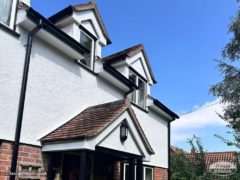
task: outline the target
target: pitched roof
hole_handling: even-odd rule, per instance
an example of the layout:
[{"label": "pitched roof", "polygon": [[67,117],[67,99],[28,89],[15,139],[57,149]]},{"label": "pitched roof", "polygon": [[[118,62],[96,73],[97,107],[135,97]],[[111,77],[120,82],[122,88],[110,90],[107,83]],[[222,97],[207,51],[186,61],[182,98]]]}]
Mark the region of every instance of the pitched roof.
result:
[{"label": "pitched roof", "polygon": [[68,16],[72,15],[72,11],[77,11],[77,12],[89,10],[93,10],[94,14],[95,13],[97,20],[104,35],[107,40],[107,44],[111,44],[111,41],[109,37],[108,33],[101,17],[96,4],[95,2],[90,1],[89,3],[85,4],[78,4],[71,6],[68,7],[57,13],[48,19],[55,23],[56,22],[60,19],[61,19]]},{"label": "pitched roof", "polygon": [[117,101],[108,103],[90,107],[86,109],[82,112],[69,121],[58,128],[47,135],[40,139],[41,142],[49,142],[66,140],[70,140],[79,139],[87,137],[92,137],[97,135],[104,129],[121,114],[126,110],[128,110],[136,127],[141,138],[147,150],[151,154],[155,154],[143,131],[137,119],[135,114],[130,105],[131,105],[130,101],[127,99]]},{"label": "pitched roof", "polygon": [[136,45],[131,47],[123,50],[114,54],[108,56],[103,58],[103,62],[107,63],[111,63],[124,59],[122,58],[130,57],[141,51],[142,51],[145,57],[146,61],[146,63],[148,67],[151,77],[152,78],[154,83],[156,83],[156,81],[152,70],[150,64],[149,60],[145,51],[145,49],[143,45],[144,44],[138,44]]},{"label": "pitched roof", "polygon": [[[206,168],[209,169],[211,164],[218,162],[230,162],[235,164],[236,162],[237,164],[237,152],[231,151],[227,151],[229,152],[205,152],[204,155]],[[186,153],[187,158],[188,157],[192,157],[193,155],[193,153]]]}]

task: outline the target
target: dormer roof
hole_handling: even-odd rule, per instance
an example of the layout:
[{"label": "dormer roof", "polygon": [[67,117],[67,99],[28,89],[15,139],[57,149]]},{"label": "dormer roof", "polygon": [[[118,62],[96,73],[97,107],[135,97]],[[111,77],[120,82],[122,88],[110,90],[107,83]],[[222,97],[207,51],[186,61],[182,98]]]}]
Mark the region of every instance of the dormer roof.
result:
[{"label": "dormer roof", "polygon": [[150,63],[148,58],[144,47],[143,44],[138,44],[136,45],[131,47],[123,50],[121,51],[106,57],[102,59],[104,63],[108,63],[110,64],[115,63],[124,59],[127,57],[130,57],[140,52],[142,52],[145,58],[146,64],[148,68],[150,74],[153,81],[153,83],[157,83],[154,76]]},{"label": "dormer roof", "polygon": [[73,5],[69,6],[61,11],[50,17],[49,20],[55,23],[67,17],[72,15],[74,11],[75,12],[81,12],[91,10],[93,11],[95,15],[101,29],[103,34],[107,40],[107,44],[111,44],[111,41],[109,37],[108,33],[101,17],[96,4],[95,2],[90,1],[89,3],[85,4],[81,4]]}]

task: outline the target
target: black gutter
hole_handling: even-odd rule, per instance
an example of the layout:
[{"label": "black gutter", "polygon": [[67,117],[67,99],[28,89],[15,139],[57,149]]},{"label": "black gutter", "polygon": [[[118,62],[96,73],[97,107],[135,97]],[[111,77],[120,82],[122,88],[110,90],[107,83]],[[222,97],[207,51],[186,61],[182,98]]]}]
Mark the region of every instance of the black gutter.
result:
[{"label": "black gutter", "polygon": [[[48,18],[49,20],[55,24],[56,23],[70,16],[72,16],[74,10],[74,6],[72,6],[70,5],[59,12],[55,14]],[[107,43],[108,45],[112,43],[108,36],[109,35],[104,35],[107,41]]]},{"label": "black gutter", "polygon": [[83,26],[80,24],[78,24],[79,28],[82,30],[89,36],[96,41],[97,41],[98,38],[95,36],[88,30]]},{"label": "black gutter", "polygon": [[51,22],[47,19],[45,18],[40,14],[31,8],[30,7],[27,11],[27,17],[31,20],[36,24],[38,24],[40,20],[42,20],[43,28],[44,29],[57,38],[67,44],[75,50],[81,53],[82,54],[86,52],[88,52],[89,54],[90,51],[73,38],[71,37],[67,34],[58,28]]},{"label": "black gutter", "polygon": [[112,75],[128,87],[129,87],[131,91],[135,89],[138,89],[138,86],[137,86],[124,76],[114,68],[108,64],[106,63],[103,64],[103,69]]},{"label": "black gutter", "polygon": [[129,69],[135,74],[143,80],[143,81],[148,82],[148,80],[144,77],[132,67],[130,66],[129,65]]},{"label": "black gutter", "polygon": [[153,99],[153,101],[154,105],[155,105],[171,116],[173,119],[169,122],[173,122],[172,121],[179,118],[179,116],[164,105],[158,100],[152,97]]},{"label": "black gutter", "polygon": [[28,77],[28,76],[30,61],[32,46],[33,39],[36,33],[42,28],[42,24],[41,20],[40,20],[38,25],[31,31],[29,32],[28,37],[26,48],[25,60],[22,81],[20,96],[18,113],[16,126],[14,143],[13,144],[13,151],[11,163],[11,167],[10,180],[15,180],[16,171],[18,154],[20,138],[21,134],[22,122],[24,109],[26,92]]}]

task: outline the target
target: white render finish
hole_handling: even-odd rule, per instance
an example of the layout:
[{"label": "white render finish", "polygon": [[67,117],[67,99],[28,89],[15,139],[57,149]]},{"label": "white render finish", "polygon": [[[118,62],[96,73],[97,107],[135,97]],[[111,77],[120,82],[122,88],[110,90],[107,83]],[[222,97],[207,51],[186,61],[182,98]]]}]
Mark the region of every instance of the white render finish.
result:
[{"label": "white render finish", "polygon": [[133,107],[133,109],[136,114],[137,118],[139,121],[143,129],[145,134],[147,137],[155,153],[155,154],[151,156],[151,161],[146,164],[156,166],[167,168],[168,166],[168,148],[167,150],[168,144],[168,126],[167,119],[159,114],[149,109],[148,113],[144,112],[136,107]]},{"label": "white render finish", "polygon": [[[97,75],[87,70],[75,62],[75,59],[82,56],[67,45],[61,42],[44,30],[40,30],[37,34],[33,42],[26,97],[21,136],[20,142],[35,145],[41,145],[39,139],[57,128],[90,106],[96,105],[123,99],[125,93],[129,91],[128,87],[108,73],[103,70],[101,61],[96,61],[95,66],[95,71]],[[133,109],[145,134],[154,150],[155,154],[150,156],[147,152],[131,121],[128,112],[123,113],[118,119],[102,132],[96,138],[81,142],[63,142],[58,144],[52,143],[43,147],[44,151],[75,149],[94,149],[96,145],[126,152],[143,155],[147,164],[167,168],[168,166],[168,150],[167,123],[171,118],[152,104],[152,100],[148,98],[149,114],[133,106]],[[0,29],[0,41],[6,43],[0,43],[0,118],[0,139],[13,141],[14,137],[18,108],[19,99],[25,55],[25,46],[27,39],[27,33],[34,28],[34,24],[25,16],[25,12],[19,11],[17,22],[17,29],[20,34],[20,38],[15,37]],[[62,30],[79,41],[79,28],[76,22],[80,22],[84,26],[97,35],[96,54],[94,55],[101,57],[101,53],[102,47],[106,46],[107,42],[92,11],[86,11],[78,13],[74,13],[72,18],[76,21],[66,26],[62,26]],[[129,72],[129,65],[136,69],[135,70],[149,81],[148,90],[147,94],[150,94],[150,86],[152,82],[142,51],[133,56],[126,59],[125,63],[116,66],[117,70],[128,78]],[[123,145],[116,140],[117,137],[119,141],[119,125],[124,118],[126,118],[130,127],[130,135],[128,140]]]},{"label": "white render finish", "polygon": [[17,114],[21,84],[21,81],[24,61],[25,49],[23,46],[25,43],[18,40],[18,38],[12,36],[0,29],[0,42],[1,40],[0,47],[1,51],[0,56],[0,110],[0,139],[13,140],[15,129],[16,124]]}]

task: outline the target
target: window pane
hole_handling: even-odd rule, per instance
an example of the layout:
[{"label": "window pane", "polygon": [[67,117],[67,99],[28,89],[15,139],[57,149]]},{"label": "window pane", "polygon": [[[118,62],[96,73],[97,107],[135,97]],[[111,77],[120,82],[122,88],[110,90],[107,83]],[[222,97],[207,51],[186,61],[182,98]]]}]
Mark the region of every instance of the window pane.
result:
[{"label": "window pane", "polygon": [[128,179],[129,175],[129,165],[125,164],[124,167],[124,180],[129,180],[129,177]]},{"label": "window pane", "polygon": [[[129,79],[129,80],[135,84],[136,84],[137,80],[137,78],[135,74],[133,74],[130,70]],[[128,95],[130,96],[128,96],[130,100],[136,103],[136,91],[133,91],[133,92]]]},{"label": "window pane", "polygon": [[81,44],[86,48],[91,51],[92,47],[92,39],[88,37],[85,33],[81,32],[80,43]]},{"label": "window pane", "polygon": [[138,93],[138,105],[143,108],[145,107],[145,82],[140,79],[138,79],[138,84],[139,88]]},{"label": "window pane", "polygon": [[80,44],[81,44],[87,49],[91,52],[87,53],[84,54],[84,59],[81,60],[81,64],[82,63],[88,67],[90,68],[91,66],[91,62],[92,46],[92,39],[88,37],[85,33],[81,32],[80,39]]},{"label": "window pane", "polygon": [[153,180],[153,173],[151,168],[145,168],[145,180]]},{"label": "window pane", "polygon": [[12,6],[12,0],[0,0],[0,22],[5,24],[8,25],[10,24],[10,18]]}]

